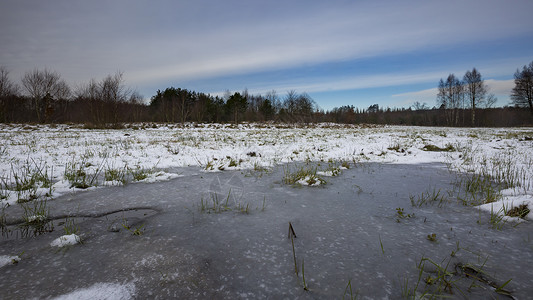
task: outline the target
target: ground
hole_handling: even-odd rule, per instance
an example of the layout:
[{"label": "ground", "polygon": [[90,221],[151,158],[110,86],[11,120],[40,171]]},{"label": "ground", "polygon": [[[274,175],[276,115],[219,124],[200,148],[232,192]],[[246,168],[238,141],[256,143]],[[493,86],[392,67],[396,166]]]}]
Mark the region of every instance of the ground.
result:
[{"label": "ground", "polygon": [[[317,126],[223,125],[150,126],[138,124],[123,130],[86,130],[73,126],[3,126],[0,133],[6,142],[0,148],[4,234],[0,249],[3,290],[12,297],[94,297],[98,292],[125,298],[168,297],[255,298],[280,297],[326,298],[348,296],[371,297],[408,298],[425,294],[439,294],[460,298],[482,298],[510,293],[516,297],[527,296],[527,287],[532,278],[530,226],[531,215],[524,213],[532,201],[532,129],[464,129],[401,127],[363,127],[322,124]],[[290,222],[297,238],[287,236]],[[67,235],[70,246],[56,241]]]}]

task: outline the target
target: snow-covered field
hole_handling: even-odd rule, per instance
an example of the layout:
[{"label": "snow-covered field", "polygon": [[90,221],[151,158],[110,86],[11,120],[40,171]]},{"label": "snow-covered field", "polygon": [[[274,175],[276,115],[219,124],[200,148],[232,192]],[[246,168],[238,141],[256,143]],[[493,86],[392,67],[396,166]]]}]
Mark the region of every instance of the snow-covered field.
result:
[{"label": "snow-covered field", "polygon": [[44,126],[0,125],[0,197],[3,204],[13,204],[20,199],[25,200],[48,196],[57,197],[66,193],[110,185],[119,185],[134,181],[152,182],[173,178],[180,175],[179,167],[196,166],[208,171],[269,168],[279,164],[297,161],[317,161],[337,163],[373,162],[411,164],[438,162],[449,164],[452,170],[488,175],[498,180],[512,181],[513,189],[502,190],[503,200],[510,200],[514,203],[530,202],[533,191],[533,128],[439,128],[390,126],[371,127],[328,124],[305,126],[248,124],[234,125],[207,124],[165,125],[145,126],[138,124],[123,130],[87,130],[68,125]]},{"label": "snow-covered field", "polygon": [[[366,272],[374,271],[376,262],[388,262],[382,268],[397,264],[396,256],[381,256],[358,249],[360,257],[369,257],[365,264],[354,262],[339,253],[351,253],[354,242],[347,237],[359,224],[355,218],[371,217],[364,231],[353,237],[354,241],[369,239],[366,245],[379,242],[383,251],[382,237],[388,253],[418,247],[425,251],[434,251],[425,239],[426,233],[437,232],[443,247],[455,247],[455,241],[468,244],[472,230],[458,221],[464,212],[476,207],[489,212],[493,229],[506,222],[530,222],[533,214],[520,215],[533,206],[533,128],[440,128],[389,126],[356,126],[329,124],[309,125],[250,124],[232,125],[208,124],[162,125],[134,124],[123,130],[87,130],[75,125],[39,126],[31,125],[0,125],[0,198],[2,209],[0,223],[20,224],[8,213],[24,211],[23,222],[36,224],[47,215],[38,200],[62,199],[48,203],[57,211],[77,205],[78,223],[93,209],[99,211],[108,204],[111,211],[90,218],[108,218],[117,208],[144,207],[158,211],[157,219],[148,225],[155,234],[142,241],[122,240],[132,248],[146,249],[157,238],[161,246],[153,252],[163,253],[162,261],[135,267],[142,270],[140,278],[153,271],[161,282],[178,281],[188,283],[188,272],[203,264],[203,260],[179,258],[166,247],[182,240],[191,241],[191,256],[199,249],[211,253],[226,242],[216,243],[220,234],[213,233],[213,241],[193,240],[197,236],[220,229],[228,238],[237,237],[229,243],[242,243],[251,247],[247,250],[246,263],[231,255],[224,257],[232,268],[259,267],[265,270],[275,269],[273,278],[279,278],[278,269],[286,270],[281,262],[286,258],[284,234],[278,242],[278,226],[285,226],[285,219],[296,221],[297,233],[304,232],[296,247],[308,248],[309,266],[318,270],[331,263],[321,258],[323,246],[334,247],[328,253],[344,264],[368,268]],[[357,214],[342,207],[332,207],[320,200],[340,192],[341,205],[353,206],[349,191],[355,187],[358,195],[374,200],[374,188],[369,190],[371,173],[380,171],[378,167],[369,167],[369,176],[350,170],[358,184],[367,180],[367,186],[354,185],[350,178],[340,178],[330,186],[330,178],[366,163],[381,163],[393,165],[387,172],[411,172],[413,181],[417,169],[402,169],[401,165],[446,164],[451,172],[464,174],[456,178],[459,192],[449,196],[468,207],[459,213],[456,207],[446,212],[425,209],[421,202],[432,201],[428,185],[412,183],[402,191],[387,191],[386,202],[357,208]],[[267,178],[268,186],[244,176],[228,175],[227,182],[238,177],[243,189],[249,184],[253,210],[264,211],[266,195],[274,199],[264,214],[245,219],[222,216],[207,218],[195,216],[195,205],[199,212],[217,212],[217,207],[204,209],[204,191],[212,188],[190,182],[221,182],[224,172],[239,170],[260,173],[276,169]],[[65,235],[52,237],[44,242],[13,243],[5,249],[31,249],[28,260],[37,265],[41,262],[36,254],[46,248],[60,249],[76,247],[92,252],[106,249],[112,257],[120,243],[109,228],[99,236],[86,228],[81,231],[72,220],[64,225]],[[86,282],[93,285],[63,295],[62,299],[103,297],[107,294],[124,299],[135,298],[138,280],[135,285],[126,280],[116,283]],[[176,177],[184,177],[177,202],[169,193],[151,187]],[[0,268],[26,260],[16,252],[0,253]],[[191,268],[180,273],[162,273],[156,266],[166,269],[176,258]],[[397,227],[394,218],[399,223],[414,216],[414,211],[427,216],[412,224],[409,232]],[[485,237],[487,228],[478,228],[475,242],[471,246],[489,243],[479,249],[489,251],[491,241]],[[282,183],[314,186],[326,184],[327,189],[311,187],[292,191],[277,187]],[[390,207],[384,208],[380,205],[399,205],[389,195],[405,200],[412,195],[412,208]],[[109,257],[109,263],[125,263],[146,252],[133,251],[120,259]],[[239,237],[244,233],[231,226],[233,221],[249,227],[250,242]],[[109,189],[111,193],[92,194],[93,203],[83,197],[85,191],[105,191]],[[268,295],[279,282],[272,279],[273,284],[257,287]],[[380,176],[401,185],[402,179],[392,173]],[[134,235],[143,233],[144,227],[123,226]],[[324,271],[323,275],[315,274],[326,286],[332,274]],[[450,221],[454,234],[448,234],[439,222]],[[128,185],[143,182],[149,185],[132,185],[130,189],[114,189],[109,186]],[[311,204],[286,201],[302,198],[312,202],[313,211],[308,210]],[[311,211],[298,217],[292,214],[297,208]],[[297,169],[306,162],[317,169]],[[255,235],[264,231],[273,233],[264,237]],[[494,234],[502,243],[505,233]],[[388,210],[396,210],[395,217],[390,218]],[[84,240],[90,238],[86,245],[75,246]],[[420,168],[421,174],[432,174],[426,169]],[[238,211],[249,210],[239,203]],[[418,239],[411,241],[411,233],[416,233]],[[302,245],[308,233],[309,244]],[[231,195],[231,188],[220,195]],[[333,219],[321,220],[328,213]],[[387,295],[396,295],[394,291],[387,290]],[[434,221],[436,228],[427,229]],[[150,197],[138,195],[146,191]],[[47,251],[45,256],[56,257]],[[510,215],[514,207],[519,211]],[[305,233],[302,226],[310,226]],[[334,236],[326,234],[331,229]],[[490,258],[495,261],[504,257]]]}]

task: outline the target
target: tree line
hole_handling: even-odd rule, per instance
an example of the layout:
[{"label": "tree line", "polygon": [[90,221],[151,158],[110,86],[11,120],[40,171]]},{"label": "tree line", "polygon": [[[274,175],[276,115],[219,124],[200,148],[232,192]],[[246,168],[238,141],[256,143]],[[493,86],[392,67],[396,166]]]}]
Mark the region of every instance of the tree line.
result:
[{"label": "tree line", "polygon": [[[438,85],[437,103],[440,109],[444,110],[446,125],[451,126],[458,126],[466,124],[465,117],[467,113],[469,120],[469,125],[476,126],[476,113],[480,107],[484,106],[489,109],[497,100],[494,94],[490,93],[488,88],[477,69],[474,68],[467,71],[461,80],[452,73],[445,80],[441,79]],[[525,65],[521,70],[517,70],[514,75],[515,80],[515,84],[511,94],[511,103],[518,108],[528,108],[533,117],[533,61],[529,65]]]},{"label": "tree line", "polygon": [[319,122],[389,124],[431,126],[518,126],[533,125],[533,62],[515,72],[515,86],[512,91],[510,106],[494,108],[495,96],[491,94],[480,73],[474,68],[470,70],[460,79],[453,74],[439,81],[436,105],[432,108],[416,101],[410,108],[381,108],[377,103],[362,109],[351,106],[337,107],[324,112],[307,93],[298,93],[292,90],[281,96],[273,90],[263,95],[252,95],[247,90],[232,93],[227,91],[222,97],[175,87],[158,90],[148,103],[144,103],[142,95],[126,86],[121,72],[107,76],[100,80],[92,80],[73,89],[62,79],[59,73],[47,69],[41,70],[36,69],[24,74],[20,86],[11,81],[7,69],[0,66],[0,123],[81,123],[96,127],[121,127],[123,123],[144,122],[234,122],[262,122],[266,121],[312,123]]}]

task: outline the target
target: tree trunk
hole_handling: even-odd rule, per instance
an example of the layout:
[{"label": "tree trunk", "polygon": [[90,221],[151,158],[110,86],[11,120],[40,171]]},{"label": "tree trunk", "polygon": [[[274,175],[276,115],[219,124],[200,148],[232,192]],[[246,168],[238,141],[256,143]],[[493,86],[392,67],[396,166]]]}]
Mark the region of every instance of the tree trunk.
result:
[{"label": "tree trunk", "polygon": [[471,115],[472,123],[473,128],[475,125],[475,112],[476,106],[475,108],[475,103],[473,100],[472,105],[472,117]]}]

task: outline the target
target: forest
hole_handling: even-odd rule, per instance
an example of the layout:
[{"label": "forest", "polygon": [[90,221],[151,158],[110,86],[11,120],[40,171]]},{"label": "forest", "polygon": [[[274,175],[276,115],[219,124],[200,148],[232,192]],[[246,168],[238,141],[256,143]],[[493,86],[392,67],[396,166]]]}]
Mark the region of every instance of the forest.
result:
[{"label": "forest", "polygon": [[462,79],[452,74],[438,83],[438,95],[434,106],[430,108],[427,104],[416,102],[409,108],[384,108],[375,103],[367,108],[359,108],[352,105],[323,110],[307,93],[298,93],[292,90],[281,96],[273,90],[263,95],[252,95],[247,90],[232,93],[228,91],[221,97],[182,88],[170,87],[157,91],[146,104],[142,96],[126,86],[121,71],[100,80],[93,80],[72,90],[59,73],[46,69],[27,72],[21,79],[22,87],[10,80],[8,70],[0,66],[0,123],[83,123],[88,128],[121,128],[126,123],[147,122],[180,123],[188,122],[209,123],[271,122],[306,123],[331,122],[353,124],[380,124],[430,126],[483,127],[533,126],[533,62],[514,73],[515,83],[509,105],[504,107],[492,107],[496,101],[495,95],[491,94],[481,75],[475,68],[466,72]]}]

